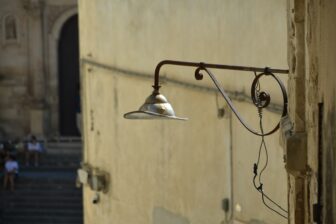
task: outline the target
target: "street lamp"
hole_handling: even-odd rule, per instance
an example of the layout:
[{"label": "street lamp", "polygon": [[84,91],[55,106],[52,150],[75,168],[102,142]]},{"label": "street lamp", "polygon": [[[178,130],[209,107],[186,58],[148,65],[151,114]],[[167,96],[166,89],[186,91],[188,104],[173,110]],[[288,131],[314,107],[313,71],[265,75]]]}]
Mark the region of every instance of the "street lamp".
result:
[{"label": "street lamp", "polygon": [[[245,128],[253,134],[261,137],[261,144],[259,148],[259,156],[263,147],[266,152],[266,160],[268,160],[267,146],[264,140],[264,137],[272,134],[280,128],[280,121],[274,128],[267,132],[264,132],[262,122],[262,109],[267,107],[270,103],[271,99],[270,95],[264,91],[260,91],[260,86],[259,79],[264,76],[273,77],[281,89],[283,101],[283,108],[281,118],[285,117],[287,114],[287,109],[288,99],[285,87],[281,81],[274,73],[288,74],[289,70],[278,69],[250,67],[215,64],[188,62],[182,61],[164,60],[157,65],[155,70],[153,90],[152,94],[146,99],[144,104],[137,110],[124,114],[124,118],[129,119],[159,119],[182,120],[186,120],[186,118],[177,117],[171,105],[166,98],[159,91],[160,88],[159,81],[160,70],[163,65],[173,65],[180,66],[195,67],[195,76],[196,80],[202,80],[203,78],[201,71],[205,71],[210,77],[214,84],[238,119]],[[232,102],[218,81],[210,70],[211,68],[218,69],[246,71],[250,71],[254,72],[255,76],[251,86],[251,98],[254,105],[258,109],[260,121],[260,132],[253,129],[245,122],[234,106]],[[263,184],[261,180],[261,175],[267,166],[267,161],[260,173],[258,170],[260,159],[260,157],[253,167],[253,184],[255,189],[261,194],[262,200],[265,206],[282,217],[288,220],[288,211],[279,205],[266,194],[263,189]],[[259,174],[259,180],[256,179]]]},{"label": "street lamp", "polygon": [[217,69],[245,71],[251,71],[256,74],[258,72],[253,81],[251,87],[251,98],[254,105],[260,110],[267,107],[272,99],[267,92],[262,91],[260,92],[258,88],[260,78],[264,76],[269,76],[275,79],[281,89],[283,101],[283,108],[281,117],[287,116],[287,104],[288,102],[286,90],[283,84],[279,78],[272,73],[288,74],[289,70],[278,69],[251,67],[238,66],[215,64],[188,62],[182,61],[164,60],[157,65],[155,70],[153,90],[152,94],[146,99],[144,104],[137,110],[124,114],[124,118],[129,119],[161,119],[184,120],[188,120],[185,118],[177,117],[171,105],[165,97],[159,91],[160,88],[159,81],[160,70],[163,65],[173,65],[180,66],[195,67],[195,76],[196,80],[202,80],[203,78],[201,71],[205,71],[210,77],[214,84],[238,119],[245,128],[252,133],[259,136],[266,136],[272,134],[279,129],[280,122],[272,129],[266,133],[257,131],[253,129],[246,123],[237,110],[230,99],[213,74],[209,69],[213,68]]}]

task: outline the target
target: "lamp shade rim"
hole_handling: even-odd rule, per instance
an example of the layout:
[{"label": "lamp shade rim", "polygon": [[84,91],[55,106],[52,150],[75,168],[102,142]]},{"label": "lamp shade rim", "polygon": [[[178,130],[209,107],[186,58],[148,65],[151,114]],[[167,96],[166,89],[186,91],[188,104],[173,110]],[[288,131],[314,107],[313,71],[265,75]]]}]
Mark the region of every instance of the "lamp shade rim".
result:
[{"label": "lamp shade rim", "polygon": [[180,120],[188,120],[188,118],[183,118],[175,116],[164,115],[148,111],[144,111],[138,110],[139,111],[135,111],[129,112],[124,114],[124,118],[129,119],[148,119],[146,120],[155,119],[163,119]]}]

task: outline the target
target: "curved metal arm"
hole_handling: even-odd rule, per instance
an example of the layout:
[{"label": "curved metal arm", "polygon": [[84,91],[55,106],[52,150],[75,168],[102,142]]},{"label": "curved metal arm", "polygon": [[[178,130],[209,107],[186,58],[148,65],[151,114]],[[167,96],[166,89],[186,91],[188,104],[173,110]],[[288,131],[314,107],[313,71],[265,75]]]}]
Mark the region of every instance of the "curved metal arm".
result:
[{"label": "curved metal arm", "polygon": [[256,76],[252,83],[251,90],[251,97],[254,104],[259,110],[268,106],[270,102],[270,96],[265,92],[260,92],[257,96],[256,92],[256,88],[259,80],[264,75],[273,77],[279,85],[282,92],[283,100],[283,106],[282,117],[287,116],[287,108],[288,100],[286,90],[283,84],[280,79],[273,74],[273,72],[276,73],[288,74],[288,70],[266,68],[248,67],[238,66],[224,65],[201,63],[188,62],[180,61],[176,61],[166,60],[160,62],[157,66],[155,70],[154,84],[153,87],[155,92],[159,92],[160,85],[159,84],[159,75],[161,67],[166,64],[182,66],[197,67],[195,71],[195,78],[198,80],[202,80],[203,76],[199,71],[205,71],[209,76],[225,100],[233,112],[241,123],[247,130],[256,135],[261,136],[266,136],[272,134],[279,129],[280,121],[271,131],[264,133],[260,133],[252,128],[248,125],[237,111],[229,97],[226,93],[210,70],[207,68],[234,70],[247,71],[260,72],[260,74]]},{"label": "curved metal arm", "polygon": [[[202,66],[197,69],[195,74],[197,78],[197,72],[200,78],[200,75],[201,77],[200,70],[202,70],[206,71],[225,100],[233,112],[241,123],[247,130],[256,135],[261,136],[265,136],[273,134],[273,133],[279,129],[280,123],[280,122],[270,131],[266,133],[260,133],[253,129],[246,123],[237,110],[234,106],[228,95],[226,93],[210,70],[209,70],[205,67]],[[253,82],[251,90],[252,93],[256,92],[254,90],[257,82],[261,76],[266,75],[271,75],[278,83],[282,91],[283,95],[284,105],[283,110],[282,117],[287,115],[287,97],[284,85],[282,83],[275,75],[269,72],[265,72],[258,75]],[[260,93],[262,94],[264,98],[260,99],[254,98],[254,94],[252,95],[252,99],[256,107],[261,108],[267,107],[270,101],[270,99],[269,95],[264,92]],[[262,101],[267,102],[263,104],[259,101]]]}]

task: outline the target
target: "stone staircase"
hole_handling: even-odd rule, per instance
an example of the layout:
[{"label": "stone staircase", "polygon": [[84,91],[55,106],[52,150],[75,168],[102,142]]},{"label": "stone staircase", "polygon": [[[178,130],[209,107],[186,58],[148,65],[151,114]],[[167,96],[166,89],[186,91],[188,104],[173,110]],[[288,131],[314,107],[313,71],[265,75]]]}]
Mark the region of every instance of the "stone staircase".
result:
[{"label": "stone staircase", "polygon": [[58,141],[51,141],[45,142],[46,152],[42,153],[39,167],[24,167],[22,161],[20,164],[20,174],[16,184],[16,188],[14,192],[7,190],[0,189],[0,224],[83,224],[82,193],[81,188],[76,188],[76,170],[79,166],[81,158],[81,150],[82,146],[80,141]]}]

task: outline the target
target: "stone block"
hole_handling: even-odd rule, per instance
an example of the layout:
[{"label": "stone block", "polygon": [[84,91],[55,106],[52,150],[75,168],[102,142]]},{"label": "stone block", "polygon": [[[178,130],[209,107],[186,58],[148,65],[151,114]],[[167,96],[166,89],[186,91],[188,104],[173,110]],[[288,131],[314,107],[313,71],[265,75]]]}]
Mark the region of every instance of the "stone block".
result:
[{"label": "stone block", "polygon": [[0,102],[5,101],[7,101],[11,99],[12,97],[12,91],[11,89],[13,88],[6,86],[0,86],[0,96],[1,94]]},{"label": "stone block", "polygon": [[24,86],[17,86],[13,88],[13,94],[16,96],[22,96],[26,94],[26,92],[27,88]]},{"label": "stone block", "polygon": [[40,136],[43,136],[44,132],[44,121],[45,113],[43,110],[35,109],[30,111],[30,124],[31,130],[30,130],[32,134]]},{"label": "stone block", "polygon": [[284,141],[285,156],[286,168],[288,172],[289,173],[295,176],[297,176],[301,174],[306,171],[307,167],[307,137],[306,133],[294,133],[293,135],[289,136],[288,135]]},{"label": "stone block", "polygon": [[12,120],[10,121],[18,119],[18,114],[19,116],[18,110],[15,108],[2,108],[0,111],[0,115],[1,119]]}]

